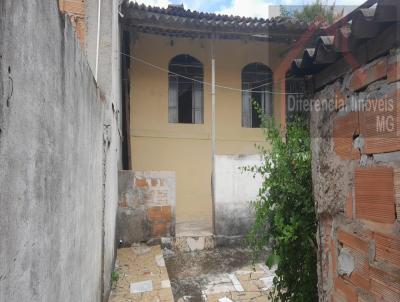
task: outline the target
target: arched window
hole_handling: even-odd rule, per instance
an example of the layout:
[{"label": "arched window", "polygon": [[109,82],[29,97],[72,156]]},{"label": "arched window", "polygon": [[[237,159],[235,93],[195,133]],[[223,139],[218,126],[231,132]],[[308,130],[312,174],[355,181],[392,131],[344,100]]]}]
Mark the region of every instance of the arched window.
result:
[{"label": "arched window", "polygon": [[183,54],[175,57],[169,62],[169,123],[188,123],[199,124],[203,123],[203,102],[203,67],[202,63],[190,55]]},{"label": "arched window", "polygon": [[260,127],[261,120],[257,111],[253,106],[253,102],[257,102],[259,106],[266,115],[273,116],[273,100],[272,93],[273,83],[272,85],[273,77],[272,71],[265,65],[261,63],[252,63],[245,66],[242,70],[242,87],[243,91],[242,96],[242,127],[256,128]]}]

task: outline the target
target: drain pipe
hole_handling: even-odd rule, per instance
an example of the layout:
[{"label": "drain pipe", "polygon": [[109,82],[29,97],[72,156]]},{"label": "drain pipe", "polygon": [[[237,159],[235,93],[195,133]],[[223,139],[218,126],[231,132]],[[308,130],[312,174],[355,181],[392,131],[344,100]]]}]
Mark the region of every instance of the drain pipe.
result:
[{"label": "drain pipe", "polygon": [[212,117],[211,142],[212,164],[211,188],[212,192],[212,223],[213,235],[216,235],[216,231],[215,222],[216,219],[215,214],[215,163],[216,141],[216,125],[215,118],[216,120],[215,107],[215,68],[214,45],[214,40],[211,40],[211,49],[212,77],[211,84],[212,82],[211,93],[212,100],[211,109]]},{"label": "drain pipe", "polygon": [[98,0],[98,7],[97,30],[96,53],[95,72],[95,79],[97,83],[98,77],[98,71],[99,57],[99,53],[100,35],[101,17],[101,0]]}]

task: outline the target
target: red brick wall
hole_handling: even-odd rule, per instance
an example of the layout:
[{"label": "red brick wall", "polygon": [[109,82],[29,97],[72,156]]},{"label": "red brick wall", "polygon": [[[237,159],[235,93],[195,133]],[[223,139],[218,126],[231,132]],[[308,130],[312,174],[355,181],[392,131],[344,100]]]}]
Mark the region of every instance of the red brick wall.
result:
[{"label": "red brick wall", "polygon": [[[313,163],[315,188],[326,193],[333,189],[332,181],[346,178],[346,184],[337,193],[336,198],[326,199],[322,193],[315,194],[318,208],[322,209],[319,213],[319,289],[321,301],[379,301],[400,302],[400,125],[400,81],[400,56],[397,50],[388,55],[380,58],[346,75],[316,94],[315,98],[333,98],[330,119],[322,119],[319,112],[313,112],[311,120],[314,143]],[[350,255],[351,262],[354,266],[350,274],[346,274],[342,268],[344,264],[342,255]],[[319,139],[326,133],[330,133],[326,143],[322,144]],[[364,106],[355,106],[355,99],[361,100]]]},{"label": "red brick wall", "polygon": [[175,205],[176,201],[175,182],[175,173],[170,171],[149,171],[145,172],[133,171],[119,171],[119,202],[117,222],[117,237],[123,241],[126,246],[135,242],[146,241],[163,237],[172,237],[175,233]]},{"label": "red brick wall", "polygon": [[85,0],[59,0],[59,7],[60,11],[68,15],[75,29],[77,37],[79,40],[82,47],[84,47],[85,43],[86,26],[85,19]]}]

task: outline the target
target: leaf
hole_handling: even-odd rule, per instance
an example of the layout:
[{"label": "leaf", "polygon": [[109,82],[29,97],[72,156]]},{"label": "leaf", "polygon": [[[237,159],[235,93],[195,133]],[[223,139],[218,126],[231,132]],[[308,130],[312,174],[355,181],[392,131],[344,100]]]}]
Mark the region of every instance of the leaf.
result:
[{"label": "leaf", "polygon": [[278,255],[274,253],[270,255],[269,255],[266,261],[266,264],[270,270],[273,266],[278,265],[279,265],[280,259],[279,255]]}]

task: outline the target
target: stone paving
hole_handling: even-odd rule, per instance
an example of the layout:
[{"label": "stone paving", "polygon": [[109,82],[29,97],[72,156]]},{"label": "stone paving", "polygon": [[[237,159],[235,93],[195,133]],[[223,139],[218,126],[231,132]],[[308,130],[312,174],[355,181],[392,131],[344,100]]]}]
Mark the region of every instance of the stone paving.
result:
[{"label": "stone paving", "polygon": [[252,265],[251,251],[241,248],[214,248],[216,249],[182,253],[168,250],[164,250],[164,255],[170,279],[175,300],[178,302],[230,302],[269,301],[268,296],[272,288],[272,281],[275,275],[274,270],[269,270],[262,262]]},{"label": "stone paving", "polygon": [[116,268],[115,270],[119,275],[119,279],[112,292],[109,301],[112,302],[174,302],[170,283],[163,256],[160,246],[153,246],[149,247],[145,245],[137,245],[129,248],[118,249],[117,254]]},{"label": "stone paving", "polygon": [[270,301],[268,295],[272,287],[272,281],[275,275],[274,270],[270,270],[262,263],[251,265],[248,251],[241,249],[216,249],[205,251],[199,251],[188,253],[174,252],[170,250],[161,250],[160,246],[137,245],[130,248],[119,249],[117,253],[116,271],[119,275],[119,281],[115,284],[109,302],[170,302],[174,301],[181,302],[265,302]]},{"label": "stone paving", "polygon": [[216,277],[211,283],[206,285],[204,290],[202,291],[203,301],[212,302],[248,302],[246,301],[263,302],[270,301],[268,295],[272,287],[272,280],[274,276],[274,272],[269,270],[262,264],[258,264],[254,267],[245,267],[232,273],[219,274],[213,277]]}]

